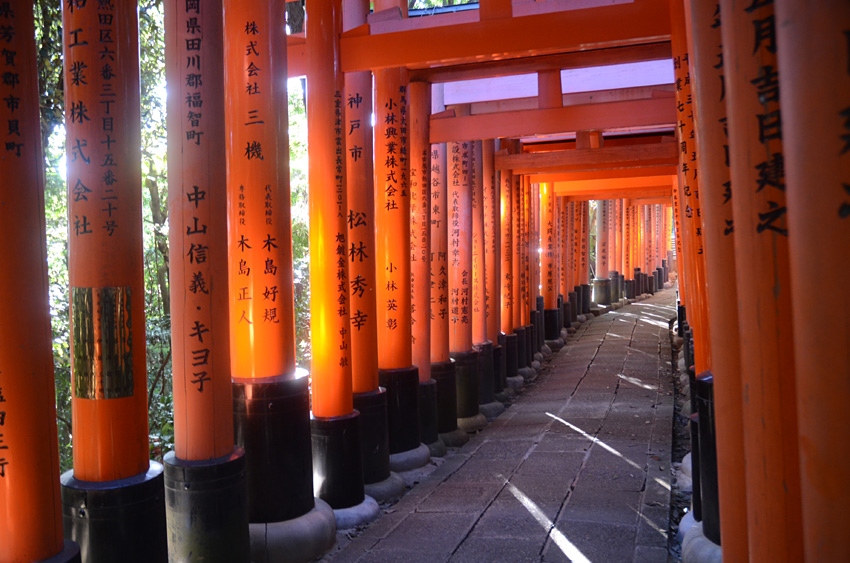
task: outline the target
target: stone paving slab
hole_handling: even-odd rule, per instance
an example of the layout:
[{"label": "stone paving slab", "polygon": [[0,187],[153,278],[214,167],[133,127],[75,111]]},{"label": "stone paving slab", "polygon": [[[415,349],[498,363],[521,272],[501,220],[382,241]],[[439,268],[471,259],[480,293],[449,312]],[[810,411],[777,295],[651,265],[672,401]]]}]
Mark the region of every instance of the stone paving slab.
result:
[{"label": "stone paving slab", "polygon": [[445,458],[432,461],[437,467],[374,523],[322,559],[336,563],[398,562],[545,562],[566,561],[666,563],[670,499],[673,389],[670,361],[669,322],[675,315],[675,291],[666,289],[645,300],[590,319],[581,325],[551,361],[544,364],[537,379],[522,390],[515,403],[461,448]]}]

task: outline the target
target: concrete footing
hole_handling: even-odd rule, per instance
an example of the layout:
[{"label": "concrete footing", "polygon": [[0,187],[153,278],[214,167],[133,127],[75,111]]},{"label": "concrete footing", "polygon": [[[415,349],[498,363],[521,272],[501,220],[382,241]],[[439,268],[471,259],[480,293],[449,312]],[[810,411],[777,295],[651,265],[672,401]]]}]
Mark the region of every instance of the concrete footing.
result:
[{"label": "concrete footing", "polygon": [[447,452],[446,445],[439,438],[432,443],[426,444],[429,450],[431,457],[444,457]]},{"label": "concrete footing", "polygon": [[364,491],[367,496],[372,498],[379,502],[385,502],[394,500],[398,498],[403,494],[405,487],[404,481],[396,472],[390,472],[390,476],[386,479],[378,482],[364,485]]},{"label": "concrete footing", "polygon": [[685,533],[682,545],[682,559],[683,563],[722,563],[723,560],[721,546],[714,543],[705,536],[703,532],[703,524],[700,522],[694,525]]},{"label": "concrete footing", "polygon": [[532,367],[527,366],[519,369],[518,371],[519,377],[520,375],[525,382],[533,381],[537,376],[537,370]]},{"label": "concrete footing", "polygon": [[484,415],[488,422],[490,422],[500,415],[501,413],[505,411],[505,407],[502,402],[497,401],[479,405],[480,414]]},{"label": "concrete footing", "polygon": [[520,374],[513,377],[506,378],[506,390],[510,389],[515,391],[518,389],[522,388],[525,382],[525,378]]},{"label": "concrete footing", "polygon": [[452,447],[457,448],[462,446],[468,442],[469,438],[468,434],[459,428],[456,428],[449,432],[439,434],[440,440],[448,447]]},{"label": "concrete footing", "polygon": [[255,563],[305,563],[313,560],[328,552],[334,546],[337,526],[334,512],[329,505],[316,497],[314,508],[302,516],[285,521],[270,523],[253,523],[249,525],[251,552],[251,561]]},{"label": "concrete footing", "polygon": [[424,466],[430,462],[430,451],[427,445],[421,443],[418,447],[410,450],[393,454],[390,454],[390,467],[391,471],[401,472],[419,468]]},{"label": "concrete footing", "polygon": [[378,504],[372,497],[365,495],[364,499],[360,504],[346,508],[333,510],[336,521],[336,526],[338,530],[342,530],[364,525],[376,520],[381,514]]},{"label": "concrete footing", "polygon": [[468,433],[475,433],[481,430],[487,426],[487,420],[485,416],[479,412],[479,413],[473,416],[464,418],[460,418],[457,420],[458,428]]},{"label": "concrete footing", "polygon": [[[544,345],[544,349],[548,348],[551,352],[550,357],[559,351],[565,345],[565,341],[563,335],[561,336],[563,337],[555,340],[547,340]],[[565,328],[563,332],[567,332]]]}]

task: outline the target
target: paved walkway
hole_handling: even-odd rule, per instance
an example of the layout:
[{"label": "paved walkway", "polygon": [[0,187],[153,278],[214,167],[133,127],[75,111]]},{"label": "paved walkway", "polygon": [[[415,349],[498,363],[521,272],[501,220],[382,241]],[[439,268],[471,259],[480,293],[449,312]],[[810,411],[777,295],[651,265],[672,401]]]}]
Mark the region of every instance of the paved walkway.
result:
[{"label": "paved walkway", "polygon": [[668,322],[675,314],[675,291],[666,289],[652,297],[585,322],[510,408],[409,492],[357,538],[331,557],[333,563],[356,562],[557,562],[566,561],[666,563],[671,473],[671,438],[674,397],[672,383]]}]

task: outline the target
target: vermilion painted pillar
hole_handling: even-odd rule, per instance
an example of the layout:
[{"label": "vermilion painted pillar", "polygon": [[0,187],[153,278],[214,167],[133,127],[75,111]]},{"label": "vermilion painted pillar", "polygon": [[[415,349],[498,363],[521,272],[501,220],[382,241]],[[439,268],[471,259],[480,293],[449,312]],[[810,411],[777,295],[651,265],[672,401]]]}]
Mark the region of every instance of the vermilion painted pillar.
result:
[{"label": "vermilion painted pillar", "polygon": [[[437,384],[437,422],[440,439],[448,446],[458,446],[468,441],[467,434],[457,428],[458,411],[455,362],[450,356],[449,331],[450,318],[449,313],[449,217],[447,144],[441,143],[431,145],[431,311],[431,373]],[[435,83],[432,87],[432,114],[445,111],[443,100],[443,86]]]},{"label": "vermilion painted pillar", "polygon": [[[633,275],[633,266],[631,249],[633,244],[633,235],[632,214],[631,205],[628,204],[628,200],[623,200],[622,231],[622,270],[625,277]],[[634,296],[632,292],[632,297]]]},{"label": "vermilion painted pillar", "polygon": [[[511,267],[512,294],[513,298],[512,317],[514,331],[517,335],[517,346],[518,368],[522,374],[525,368],[530,367],[528,338],[526,334],[527,327],[523,319],[523,249],[524,240],[523,229],[523,177],[514,173],[512,191],[512,213],[511,230],[513,253]],[[511,153],[518,152],[519,146],[517,141],[511,144]]]},{"label": "vermilion painted pillar", "polygon": [[57,561],[79,561],[79,547],[71,542],[64,543],[60,501],[58,444],[56,422],[54,376],[46,265],[43,159],[40,129],[32,2],[13,0],[7,6],[7,16],[3,20],[4,30],[10,30],[3,48],[7,55],[0,65],[10,80],[0,88],[7,103],[0,105],[0,122],[8,125],[4,151],[0,152],[0,171],[5,178],[14,179],[14,185],[5,185],[0,203],[0,218],[5,240],[0,249],[0,293],[3,313],[0,317],[0,429],[0,548],[0,561],[31,562],[56,557]]},{"label": "vermilion painted pillar", "polygon": [[596,261],[595,277],[592,281],[593,296],[592,301],[596,303],[608,305],[611,298],[610,291],[609,268],[609,241],[608,232],[609,210],[609,202],[606,200],[598,200],[596,211]]},{"label": "vermilion painted pillar", "polygon": [[[244,450],[234,445],[228,292],[226,149],[224,130],[224,78],[222,66],[222,3],[214,0],[195,7],[184,2],[169,1],[165,3],[168,155],[169,205],[169,260],[175,449],[165,456],[166,498],[169,550],[174,558],[203,557],[223,557],[235,561],[248,561],[250,552]],[[196,96],[203,101],[203,112],[186,112],[186,99]],[[203,344],[193,333],[196,325],[205,328]],[[212,249],[200,260],[194,251],[198,248]],[[193,67],[186,63],[197,56],[198,64]]]},{"label": "vermilion painted pillar", "polygon": [[569,295],[571,289],[570,280],[570,269],[569,218],[569,204],[566,197],[562,196],[557,196],[557,204],[559,208],[559,227],[558,250],[559,274],[560,279],[559,284],[559,288],[562,304],[561,308],[562,322],[562,328],[567,328],[571,326],[571,318]]},{"label": "vermilion painted pillar", "polygon": [[[802,7],[786,1],[776,1],[779,82],[782,94],[787,183],[789,242],[797,376],[796,380],[802,495],[803,538],[806,561],[850,560],[850,546],[840,524],[850,502],[847,489],[848,451],[835,445],[848,443],[846,426],[835,422],[842,419],[850,390],[847,373],[850,330],[845,319],[850,304],[845,289],[850,249],[850,177],[847,93],[850,89],[850,43],[846,30],[850,29],[850,11],[846,3],[826,3]],[[811,275],[816,272],[814,285]]]},{"label": "vermilion painted pillar", "polygon": [[506,384],[506,367],[504,336],[501,330],[501,321],[502,301],[500,289],[502,268],[501,245],[502,238],[500,213],[501,203],[499,178],[496,173],[494,160],[495,140],[491,139],[482,142],[482,161],[484,188],[484,233],[485,279],[484,309],[486,317],[486,338],[494,344],[494,370],[493,379],[495,398],[499,398]]},{"label": "vermilion painted pillar", "polygon": [[344,76],[340,70],[339,37],[342,31],[342,0],[323,1],[309,0],[307,4],[307,113],[310,154],[308,175],[310,226],[310,303],[312,358],[312,415],[311,419],[314,485],[315,493],[335,509],[348,508],[364,502],[359,414],[353,407],[351,363],[349,262],[347,189],[345,160],[346,148],[344,132]]},{"label": "vermilion painted pillar", "polygon": [[591,291],[589,271],[589,232],[590,226],[589,205],[589,201],[582,201],[580,204],[580,251],[579,278],[582,292],[581,299],[581,312],[586,315],[590,313],[591,295]]},{"label": "vermilion painted pillar", "polygon": [[431,243],[431,151],[430,136],[431,84],[424,82],[410,82],[411,119],[410,142],[411,149],[410,168],[411,211],[410,220],[411,251],[412,331],[413,363],[419,367],[419,417],[421,440],[428,445],[432,455],[445,455],[445,447],[438,435],[438,405],[437,381],[431,378]]},{"label": "vermilion painted pillar", "polygon": [[[529,176],[525,175],[521,178],[523,203],[522,210],[522,223],[521,234],[522,238],[521,257],[521,292],[522,296],[521,307],[521,315],[526,328],[527,360],[530,366],[534,360],[534,354],[537,350],[537,333],[532,314],[536,309],[536,300],[532,289],[533,279],[532,265],[539,263],[539,257],[537,253],[537,243],[534,239],[534,217],[532,209],[532,186]],[[532,259],[532,249],[535,253]]]},{"label": "vermilion painted pillar", "polygon": [[[782,102],[776,56],[778,23],[771,4],[723,1],[721,5],[724,70],[728,113],[732,198],[741,343],[741,370],[743,395],[744,446],[747,454],[746,477],[750,560],[771,561],[800,561],[804,559],[801,510],[794,337],[792,301],[783,140]],[[839,153],[840,142],[834,142],[833,154]],[[799,105],[788,112],[801,111]]]},{"label": "vermilion painted pillar", "polygon": [[[418,402],[419,369],[412,363],[411,334],[410,214],[409,171],[409,112],[406,71],[399,69],[384,69],[375,72],[375,172],[377,231],[377,290],[379,379],[388,392],[389,441],[392,467],[399,467],[396,454],[415,451],[421,446],[425,451],[420,464],[428,463],[427,447],[420,444]],[[376,9],[390,7],[389,3],[385,6],[375,5]]]},{"label": "vermilion painted pillar", "polygon": [[152,560],[164,560],[166,552],[162,465],[149,460],[142,236],[138,27],[135,1],[100,7],[95,3],[63,3],[63,31],[66,93],[66,146],[69,198],[69,282],[71,294],[72,415],[75,468],[62,476],[66,537],[79,540],[84,560],[120,560],[130,554]]},{"label": "vermilion painted pillar", "polygon": [[711,371],[714,376],[714,397],[720,520],[719,536],[707,535],[715,543],[722,541],[723,554],[730,560],[744,561],[748,560],[746,492],[744,465],[745,456],[743,439],[742,396],[738,324],[728,320],[737,316],[737,287],[735,279],[735,256],[730,177],[727,156],[728,144],[723,65],[718,63],[722,58],[720,23],[717,3],[693,1],[690,6],[694,48],[691,58],[694,65],[693,87],[699,101],[697,107],[699,150],[702,174],[701,200],[704,223],[707,291],[711,307],[708,320],[713,353]]},{"label": "vermilion painted pillar", "polygon": [[472,310],[472,285],[473,267],[472,244],[473,215],[472,204],[472,171],[474,154],[471,142],[454,142],[447,145],[449,170],[448,177],[449,233],[448,274],[449,296],[449,343],[451,355],[455,361],[458,414],[458,425],[461,429],[470,431],[478,429],[485,423],[478,407],[478,352],[473,349]]},{"label": "vermilion painted pillar", "polygon": [[[351,356],[352,383],[354,408],[360,413],[360,439],[365,492],[381,501],[383,487],[369,487],[390,479],[386,389],[379,386],[378,368],[377,285],[375,266],[376,262],[375,199],[373,160],[372,91],[372,72],[365,71],[345,74],[344,117],[345,155],[348,209],[348,244]],[[343,27],[346,31],[364,24],[370,8],[368,0],[343,0]]]},{"label": "vermilion painted pillar", "polygon": [[[492,191],[492,155],[485,171],[484,158],[484,142],[479,140],[471,143],[473,157],[471,182],[472,208],[472,280],[471,305],[473,347],[478,353],[478,397],[479,409],[488,419],[493,419],[504,411],[504,405],[496,400],[494,375],[496,371],[494,352],[498,339],[492,340],[488,337],[487,287],[488,276],[492,276],[492,271],[487,268],[487,244],[485,194]],[[489,143],[492,154],[492,140]]]},{"label": "vermilion painted pillar", "polygon": [[[286,38],[283,11],[263,1],[224,0],[224,25],[225,129],[227,168],[229,247],[230,336],[236,442],[246,450],[250,531],[253,555],[262,552],[280,553],[272,532],[288,521],[303,516],[314,509],[308,379],[302,370],[296,370],[295,352],[291,225],[288,155]],[[203,114],[203,108],[193,96],[193,112]]]},{"label": "vermilion painted pillar", "polygon": [[[513,201],[514,177],[511,170],[501,170],[500,175],[499,206],[499,228],[501,233],[500,248],[501,265],[500,274],[500,301],[501,305],[500,320],[500,327],[505,336],[504,352],[505,356],[505,379],[516,377],[518,368],[518,338],[515,332],[513,309],[517,306],[513,280],[514,242],[514,216]],[[507,143],[502,139],[499,147],[504,148]]]},{"label": "vermilion painted pillar", "polygon": [[[557,248],[560,243],[558,239],[558,223],[559,219],[554,183],[540,183],[540,246],[543,250],[540,254],[542,291],[544,303],[543,322],[544,338],[549,341],[557,341],[560,337],[560,331],[558,299],[559,291],[558,255]],[[551,348],[554,344],[559,348],[560,344],[547,343]]]}]

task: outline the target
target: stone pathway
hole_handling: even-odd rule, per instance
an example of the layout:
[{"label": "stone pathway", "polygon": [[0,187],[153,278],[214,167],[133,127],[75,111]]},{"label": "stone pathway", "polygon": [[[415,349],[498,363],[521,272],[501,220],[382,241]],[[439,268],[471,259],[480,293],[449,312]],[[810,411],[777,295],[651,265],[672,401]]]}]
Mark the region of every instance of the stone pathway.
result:
[{"label": "stone pathway", "polygon": [[647,299],[597,317],[582,325],[516,402],[483,431],[441,465],[342,550],[329,557],[334,563],[357,562],[562,562],[666,562],[671,473],[671,441],[674,398],[670,359],[669,320],[675,316],[675,291],[667,289]]}]

